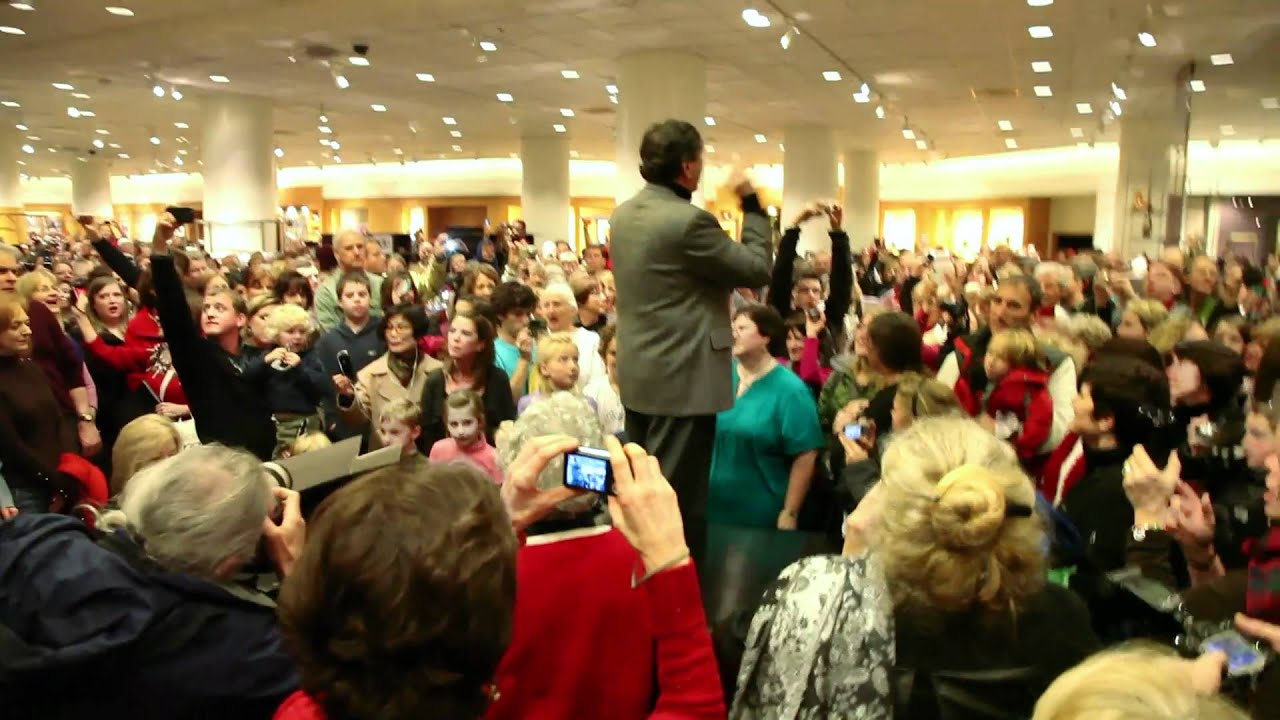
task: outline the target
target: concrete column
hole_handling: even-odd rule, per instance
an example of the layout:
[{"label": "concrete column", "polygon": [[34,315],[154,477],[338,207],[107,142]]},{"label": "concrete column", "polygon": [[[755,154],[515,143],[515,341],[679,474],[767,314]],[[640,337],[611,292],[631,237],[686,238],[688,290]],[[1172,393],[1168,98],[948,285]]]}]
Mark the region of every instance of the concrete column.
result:
[{"label": "concrete column", "polygon": [[627,200],[645,184],[638,171],[640,143],[649,125],[669,119],[683,120],[701,129],[706,113],[706,66],[703,58],[684,52],[669,50],[654,50],[628,54],[619,60],[619,99],[616,131],[617,153],[617,178],[615,184],[615,196],[619,202]]},{"label": "concrete column", "polygon": [[877,152],[873,150],[847,150],[843,153],[844,181],[844,227],[850,238],[851,246],[856,250],[870,245],[879,234],[879,206],[880,164]]},{"label": "concrete column", "polygon": [[21,154],[22,136],[14,127],[10,118],[0,118],[4,120],[0,128],[0,241],[16,244],[26,240],[26,224],[23,212],[23,203],[19,161]]},{"label": "concrete column", "polygon": [[1112,252],[1115,248],[1115,239],[1117,227],[1117,214],[1116,209],[1118,178],[1117,167],[1111,167],[1108,171],[1101,173],[1098,178],[1098,188],[1096,193],[1095,220],[1093,236],[1093,244],[1095,248],[1104,252]]},{"label": "concrete column", "polygon": [[217,256],[277,249],[275,159],[273,155],[273,121],[271,104],[267,100],[232,94],[216,94],[204,100],[204,139],[202,151],[204,188],[203,210],[209,250]]},{"label": "concrete column", "polygon": [[[835,201],[838,193],[838,163],[833,130],[828,127],[812,125],[794,125],[784,128],[783,201],[781,212],[784,226],[790,224],[804,205],[813,201]],[[829,249],[828,223],[824,217],[810,221],[802,226],[799,247],[800,254]]]},{"label": "concrete column", "polygon": [[94,157],[71,163],[72,199],[72,214],[77,217],[84,215],[99,217],[112,217],[114,214],[108,162]]},{"label": "concrete column", "polygon": [[570,206],[569,139],[563,133],[549,136],[524,136],[521,140],[521,162],[522,166],[521,195],[522,217],[527,226],[527,230],[539,242],[565,240],[575,245],[576,233],[569,220]]},{"label": "concrete column", "polygon": [[1189,67],[1185,67],[1163,84],[1146,87],[1126,105],[1121,119],[1118,174],[1114,205],[1115,229],[1113,249],[1127,258],[1144,252],[1156,257],[1164,245],[1181,243],[1186,181],[1186,164],[1190,117]]}]

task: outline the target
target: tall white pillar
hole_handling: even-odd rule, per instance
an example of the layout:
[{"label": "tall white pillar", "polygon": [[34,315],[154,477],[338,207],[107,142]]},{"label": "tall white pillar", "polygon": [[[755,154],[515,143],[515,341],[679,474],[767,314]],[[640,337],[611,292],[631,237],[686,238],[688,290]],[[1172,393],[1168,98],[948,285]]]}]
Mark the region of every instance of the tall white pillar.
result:
[{"label": "tall white pillar", "polygon": [[565,240],[576,246],[576,232],[571,232],[570,218],[570,150],[568,138],[563,133],[549,136],[524,136],[521,140],[521,162],[522,166],[521,195],[522,216],[528,231],[539,242]]},{"label": "tall white pillar", "polygon": [[1098,176],[1098,188],[1096,193],[1095,218],[1093,237],[1093,247],[1106,253],[1115,250],[1115,239],[1117,224],[1116,202],[1117,198],[1118,177],[1117,168],[1113,166]]},{"label": "tall white pillar", "polygon": [[[781,212],[784,226],[792,221],[804,205],[813,201],[835,202],[838,191],[838,161],[833,129],[815,125],[791,125],[784,129],[783,203]],[[799,247],[800,254],[829,249],[828,222],[824,217],[807,222],[802,226]]]},{"label": "tall white pillar", "polygon": [[85,160],[72,163],[71,168],[72,194],[72,215],[77,216],[111,217],[114,215],[108,161],[89,156]]},{"label": "tall white pillar", "polygon": [[232,253],[276,249],[276,183],[273,150],[273,121],[271,104],[267,100],[232,94],[216,94],[204,99],[204,139],[202,151],[204,188],[203,210],[209,250],[218,256]]},{"label": "tall white pillar", "polygon": [[619,100],[616,142],[617,177],[615,183],[615,196],[620,202],[630,198],[645,184],[638,171],[640,162],[639,149],[644,133],[650,125],[669,119],[683,120],[699,128],[703,127],[706,104],[706,65],[702,58],[688,53],[670,50],[654,50],[628,54],[619,60]]},{"label": "tall white pillar", "polygon": [[873,241],[879,234],[879,207],[880,165],[877,152],[873,150],[846,150],[843,154],[844,180],[844,214],[843,223],[853,248],[857,249],[871,245]]},{"label": "tall white pillar", "polygon": [[7,117],[0,127],[0,241],[16,244],[25,240],[26,234],[26,224],[23,214],[23,203],[19,161],[21,152],[21,137]]}]

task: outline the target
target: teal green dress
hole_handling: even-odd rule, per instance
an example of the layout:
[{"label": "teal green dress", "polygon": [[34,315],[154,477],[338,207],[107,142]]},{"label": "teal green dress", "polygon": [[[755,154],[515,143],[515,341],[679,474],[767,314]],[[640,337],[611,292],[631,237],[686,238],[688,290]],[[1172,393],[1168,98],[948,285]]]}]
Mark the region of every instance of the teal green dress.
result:
[{"label": "teal green dress", "polygon": [[[784,504],[792,461],[800,454],[823,448],[824,440],[812,392],[793,371],[780,365],[753,383],[731,409],[718,414],[709,490],[708,517],[709,522],[754,527],[774,528]],[[733,366],[733,385],[736,396],[739,379],[736,361]]]}]

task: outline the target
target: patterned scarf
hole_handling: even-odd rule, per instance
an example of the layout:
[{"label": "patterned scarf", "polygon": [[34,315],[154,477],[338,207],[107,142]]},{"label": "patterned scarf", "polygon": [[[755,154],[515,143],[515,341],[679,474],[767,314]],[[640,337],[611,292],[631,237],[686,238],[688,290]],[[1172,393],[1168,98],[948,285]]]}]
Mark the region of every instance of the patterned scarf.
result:
[{"label": "patterned scarf", "polygon": [[1274,623],[1280,622],[1280,524],[1270,528],[1264,537],[1245,543],[1245,550],[1249,557],[1247,573],[1246,608],[1248,616]]},{"label": "patterned scarf", "polygon": [[391,373],[403,387],[409,387],[418,362],[418,350],[416,346],[407,353],[397,354],[388,352],[388,368]]}]

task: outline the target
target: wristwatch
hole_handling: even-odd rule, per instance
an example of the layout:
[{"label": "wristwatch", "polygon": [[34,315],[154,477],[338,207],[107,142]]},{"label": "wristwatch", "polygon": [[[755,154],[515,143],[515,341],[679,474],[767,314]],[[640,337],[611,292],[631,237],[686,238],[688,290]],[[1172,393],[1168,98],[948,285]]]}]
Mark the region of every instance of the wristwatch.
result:
[{"label": "wristwatch", "polygon": [[1147,537],[1149,533],[1158,532],[1162,532],[1166,529],[1163,525],[1153,524],[1146,524],[1142,525],[1134,525],[1132,528],[1132,537],[1135,542],[1143,542]]},{"label": "wristwatch", "polygon": [[96,416],[92,409],[90,412],[80,413],[78,415],[78,419],[83,422],[87,422],[91,423],[95,421]]}]

